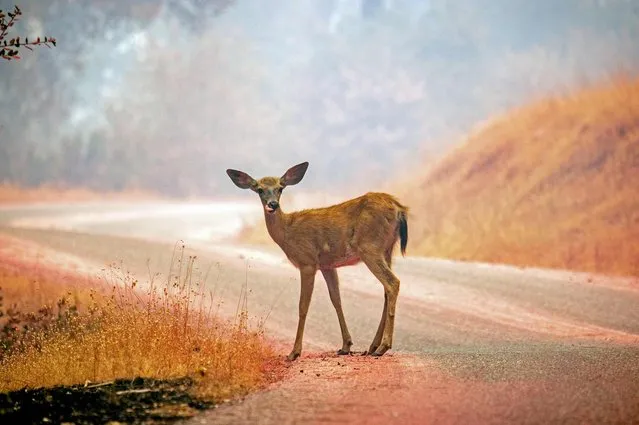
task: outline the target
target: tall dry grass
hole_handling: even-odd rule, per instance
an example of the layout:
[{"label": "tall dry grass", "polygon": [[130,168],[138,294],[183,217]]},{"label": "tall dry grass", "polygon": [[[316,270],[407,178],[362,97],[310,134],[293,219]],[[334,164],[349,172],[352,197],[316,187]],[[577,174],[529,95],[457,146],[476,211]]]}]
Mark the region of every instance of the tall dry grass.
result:
[{"label": "tall dry grass", "polygon": [[612,274],[639,276],[639,122],[639,79],[622,78],[609,83],[585,89],[569,95],[547,99],[519,109],[492,121],[469,137],[466,142],[443,158],[420,181],[396,188],[402,199],[412,209],[409,253],[449,258],[579,270]]},{"label": "tall dry grass", "polygon": [[[22,315],[13,325],[21,335],[0,358],[0,392],[16,389],[101,382],[120,378],[147,377],[162,379],[188,376],[196,379],[195,393],[201,397],[219,399],[245,393],[261,384],[265,380],[264,371],[274,353],[260,330],[248,327],[247,312],[238,303],[238,315],[231,321],[216,316],[217,302],[207,284],[207,278],[196,270],[196,257],[184,258],[183,250],[176,258],[168,278],[158,281],[159,275],[151,276],[144,286],[134,277],[113,265],[100,284],[110,286],[110,292],[99,292],[88,289],[88,303],[78,309],[69,301]],[[40,275],[39,287],[57,286],[56,282]]]}]

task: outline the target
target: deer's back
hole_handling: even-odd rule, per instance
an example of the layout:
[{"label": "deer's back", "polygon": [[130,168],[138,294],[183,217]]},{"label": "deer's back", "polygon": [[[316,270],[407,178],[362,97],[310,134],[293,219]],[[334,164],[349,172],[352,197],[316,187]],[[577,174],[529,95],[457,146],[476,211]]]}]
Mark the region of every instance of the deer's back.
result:
[{"label": "deer's back", "polygon": [[396,216],[399,211],[407,211],[407,207],[401,205],[397,199],[390,194],[375,192],[370,192],[363,195],[332,206],[302,210],[288,214],[288,226],[293,229],[300,227],[315,227],[326,229],[332,227],[357,226],[362,219],[365,220],[373,217],[378,218],[384,217],[395,220]]},{"label": "deer's back", "polygon": [[288,214],[285,238],[284,251],[295,265],[316,263],[321,267],[337,267],[354,264],[359,261],[359,248],[366,244],[373,244],[381,250],[387,249],[394,244],[397,238],[397,221],[398,213],[407,211],[406,207],[400,204],[394,196],[384,193],[370,192],[359,197],[332,206],[299,211]]}]

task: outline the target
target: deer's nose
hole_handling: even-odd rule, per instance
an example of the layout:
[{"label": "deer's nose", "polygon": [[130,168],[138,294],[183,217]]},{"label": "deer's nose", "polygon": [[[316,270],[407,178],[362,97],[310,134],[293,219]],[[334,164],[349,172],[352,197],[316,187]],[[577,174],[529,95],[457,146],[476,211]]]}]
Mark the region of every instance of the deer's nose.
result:
[{"label": "deer's nose", "polygon": [[273,210],[275,210],[279,207],[279,203],[276,201],[269,201],[267,204],[267,206]]}]

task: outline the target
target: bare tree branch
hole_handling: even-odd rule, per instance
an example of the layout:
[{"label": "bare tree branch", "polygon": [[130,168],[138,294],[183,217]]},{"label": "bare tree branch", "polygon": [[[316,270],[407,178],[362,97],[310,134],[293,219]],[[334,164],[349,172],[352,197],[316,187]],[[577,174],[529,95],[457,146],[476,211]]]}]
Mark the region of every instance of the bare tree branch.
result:
[{"label": "bare tree branch", "polygon": [[56,39],[49,36],[39,37],[34,41],[29,41],[27,37],[22,40],[20,36],[15,37],[7,40],[10,30],[17,22],[22,14],[21,9],[16,5],[13,12],[6,12],[0,9],[0,58],[7,60],[20,60],[19,49],[22,47],[33,50],[32,46],[39,46],[43,45],[49,48],[57,45]]}]

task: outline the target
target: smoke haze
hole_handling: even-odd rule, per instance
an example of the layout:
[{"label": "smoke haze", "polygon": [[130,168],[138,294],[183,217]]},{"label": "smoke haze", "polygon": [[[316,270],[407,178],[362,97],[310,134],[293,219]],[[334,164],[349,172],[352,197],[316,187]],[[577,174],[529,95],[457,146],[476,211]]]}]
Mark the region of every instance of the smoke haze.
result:
[{"label": "smoke haze", "polygon": [[[635,73],[639,68],[639,53],[632,41],[639,39],[639,6],[633,1],[542,0],[440,1],[378,0],[240,0],[232,1],[162,0],[95,1],[81,0],[30,0],[19,4],[24,14],[16,35],[50,35],[58,38],[58,48],[24,52],[22,61],[0,63],[0,180],[35,186],[47,182],[101,189],[143,188],[157,190],[170,195],[228,196],[237,193],[224,171],[228,167],[241,169],[257,177],[283,173],[289,166],[307,160],[311,163],[303,188],[328,191],[357,186],[372,188],[408,167],[418,167],[426,158],[446,151],[477,123],[537,97],[566,90],[620,72]],[[12,9],[14,3],[1,0],[2,10]]]}]

